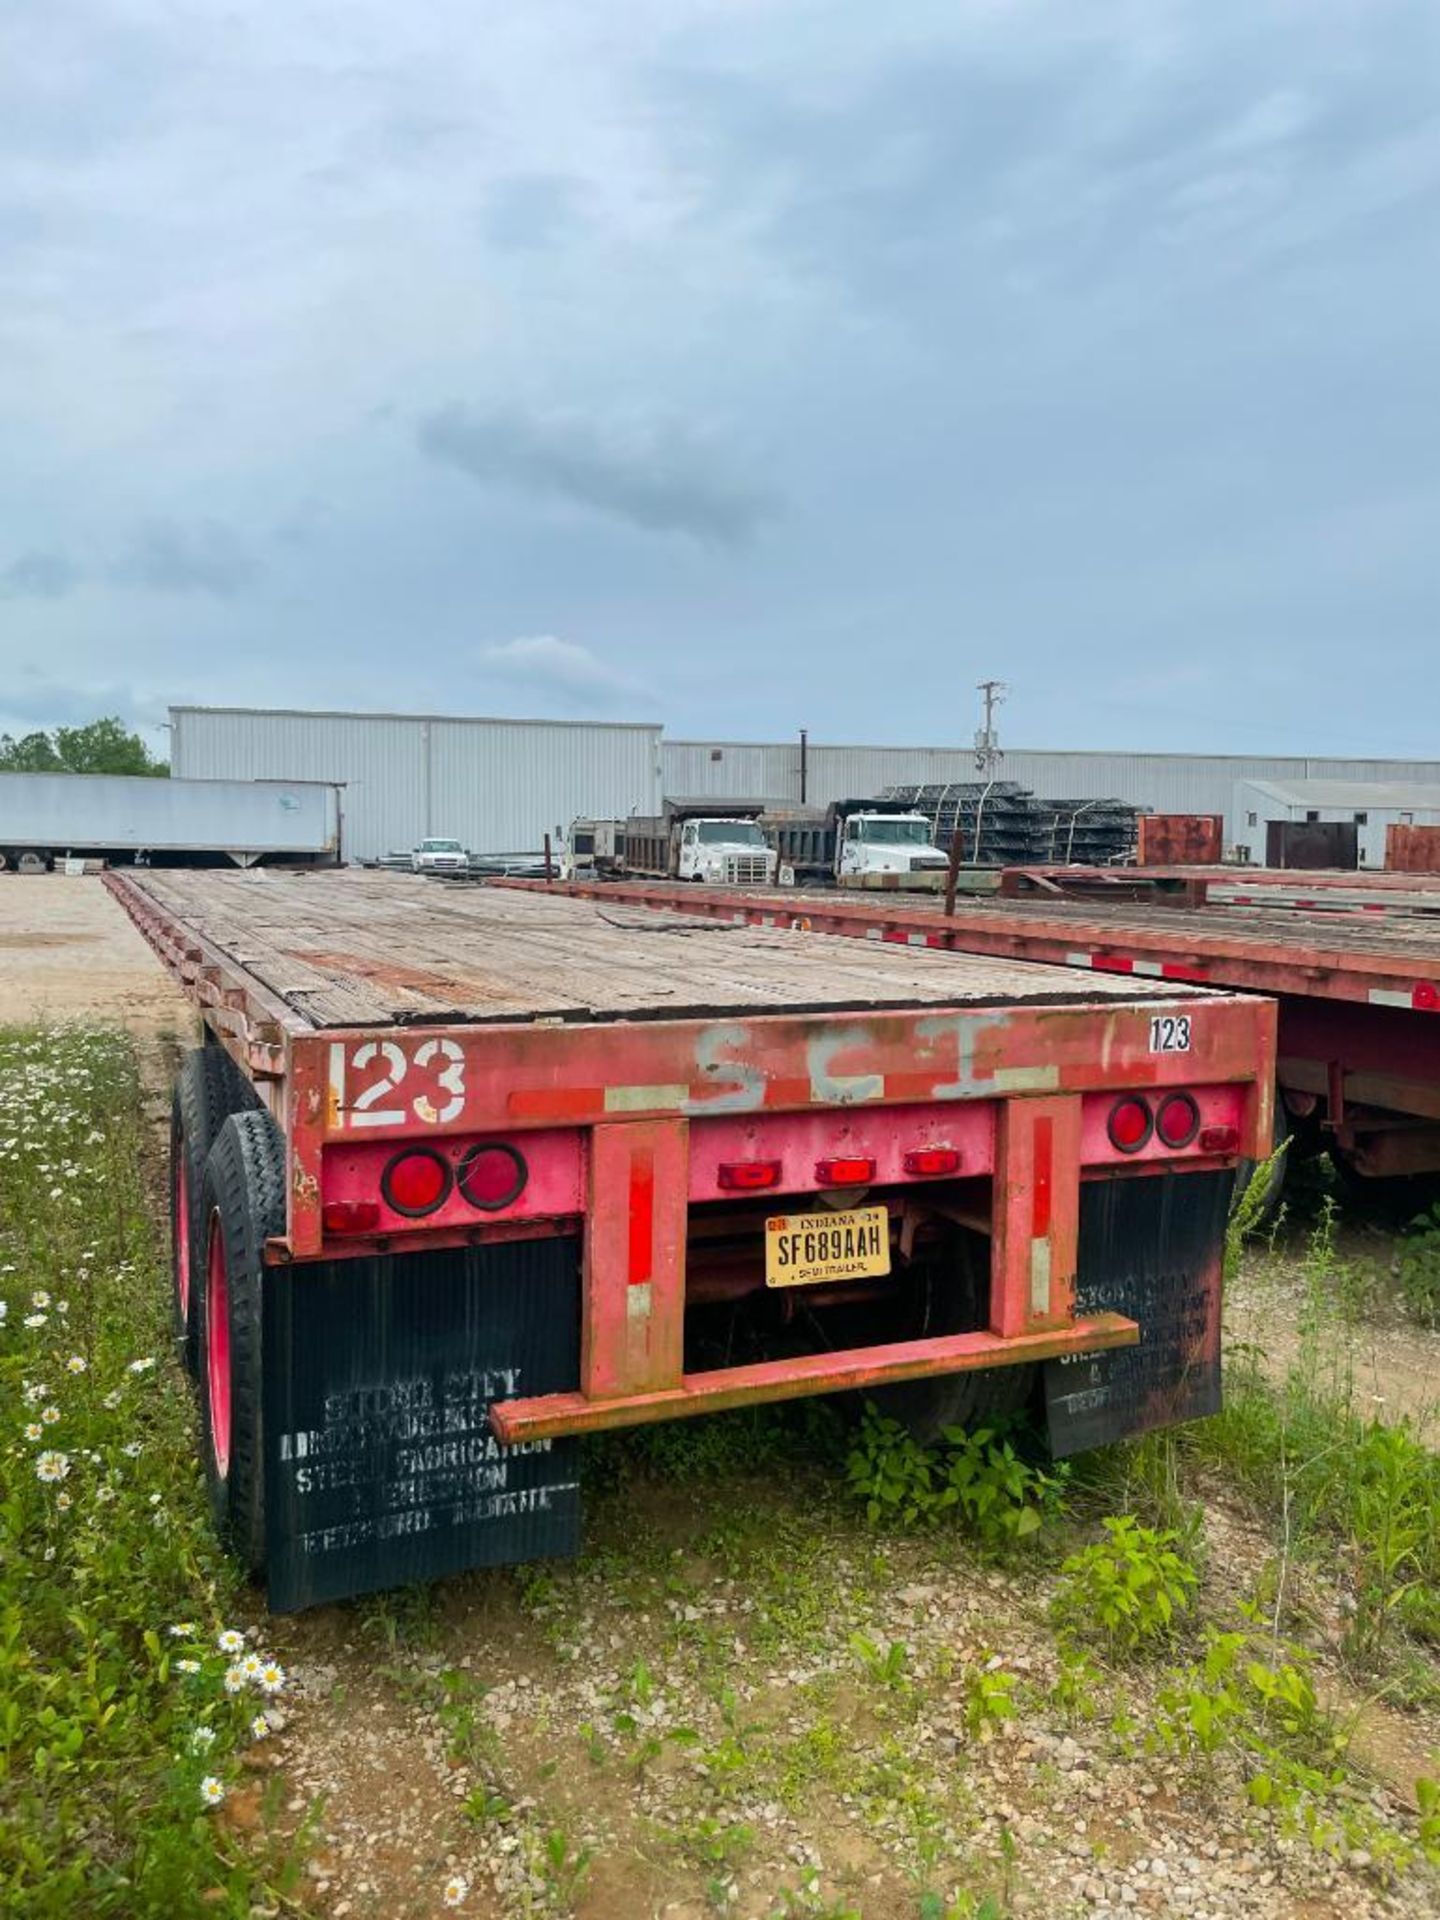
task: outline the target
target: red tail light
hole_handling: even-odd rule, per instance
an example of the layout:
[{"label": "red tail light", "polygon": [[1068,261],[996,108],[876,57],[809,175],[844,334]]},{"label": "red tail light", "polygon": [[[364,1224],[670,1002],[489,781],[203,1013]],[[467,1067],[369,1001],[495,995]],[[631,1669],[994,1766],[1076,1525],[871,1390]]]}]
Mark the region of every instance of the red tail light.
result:
[{"label": "red tail light", "polygon": [[426,1216],[436,1210],[450,1194],[454,1176],[449,1163],[437,1152],[428,1148],[411,1148],[398,1153],[387,1164],[381,1176],[381,1192],[386,1204],[395,1211],[410,1217]]},{"label": "red tail light", "polygon": [[1167,1148],[1177,1150],[1190,1145],[1200,1129],[1200,1111],[1195,1101],[1188,1093],[1180,1092],[1169,1095],[1161,1103],[1155,1121],[1156,1133]]},{"label": "red tail light", "polygon": [[1232,1154],[1238,1149],[1240,1139],[1239,1128],[1229,1125],[1217,1125],[1204,1128],[1199,1135],[1199,1146],[1202,1152],[1220,1154]]},{"label": "red tail light", "polygon": [[334,1235],[371,1232],[377,1229],[380,1223],[380,1207],[375,1201],[332,1201],[324,1204],[322,1211],[323,1228],[326,1233]]},{"label": "red tail light", "polygon": [[781,1162],[776,1160],[722,1163],[717,1170],[718,1186],[727,1191],[755,1191],[773,1188],[778,1184],[781,1173]]},{"label": "red tail light", "polygon": [[821,1159],[816,1164],[816,1177],[821,1186],[828,1187],[866,1184],[873,1180],[875,1172],[875,1161],[870,1158],[851,1157]]},{"label": "red tail light", "polygon": [[529,1178],[529,1169],[523,1156],[516,1148],[504,1143],[485,1142],[474,1145],[465,1155],[458,1170],[458,1186],[465,1199],[478,1210],[495,1211],[512,1204],[524,1190]]},{"label": "red tail light", "polygon": [[961,1165],[961,1156],[957,1149],[932,1147],[908,1152],[904,1155],[903,1164],[906,1173],[922,1176],[941,1176],[955,1173]]},{"label": "red tail light", "polygon": [[1108,1135],[1112,1145],[1120,1152],[1129,1153],[1137,1152],[1147,1144],[1152,1134],[1154,1122],[1149,1104],[1142,1096],[1131,1094],[1120,1099],[1111,1110],[1107,1124]]}]

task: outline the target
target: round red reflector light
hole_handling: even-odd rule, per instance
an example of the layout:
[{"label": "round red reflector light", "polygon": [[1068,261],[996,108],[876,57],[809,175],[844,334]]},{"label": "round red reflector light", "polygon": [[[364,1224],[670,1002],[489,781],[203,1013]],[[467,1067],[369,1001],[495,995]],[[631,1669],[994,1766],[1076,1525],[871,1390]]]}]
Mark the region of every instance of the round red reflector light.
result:
[{"label": "round red reflector light", "polygon": [[1119,1151],[1126,1153],[1137,1152],[1149,1142],[1153,1128],[1153,1118],[1148,1102],[1139,1095],[1130,1095],[1120,1099],[1112,1109],[1107,1122],[1107,1131],[1112,1145]]},{"label": "round red reflector light", "polygon": [[460,1164],[458,1182],[461,1193],[472,1206],[484,1211],[496,1211],[512,1204],[522,1193],[528,1181],[528,1165],[518,1149],[503,1143],[480,1143],[469,1149]]},{"label": "round red reflector light", "polygon": [[1168,1096],[1159,1107],[1155,1123],[1157,1135],[1166,1147],[1178,1150],[1191,1144],[1200,1129],[1200,1113],[1196,1102],[1188,1093],[1180,1092]]},{"label": "round red reflector light", "polygon": [[436,1210],[450,1194],[453,1178],[450,1164],[437,1152],[429,1148],[406,1149],[388,1162],[381,1177],[381,1194],[387,1205],[395,1211],[410,1217],[424,1216]]}]

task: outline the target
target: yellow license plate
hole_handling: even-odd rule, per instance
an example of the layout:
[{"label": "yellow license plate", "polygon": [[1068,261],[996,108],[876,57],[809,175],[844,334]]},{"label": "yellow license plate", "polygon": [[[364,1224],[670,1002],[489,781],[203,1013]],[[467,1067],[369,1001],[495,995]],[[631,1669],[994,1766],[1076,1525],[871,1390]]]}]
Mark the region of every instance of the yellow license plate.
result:
[{"label": "yellow license plate", "polygon": [[768,1287],[842,1283],[853,1279],[887,1275],[890,1271],[889,1215],[886,1206],[875,1206],[851,1210],[768,1217],[766,1221],[766,1278]]}]

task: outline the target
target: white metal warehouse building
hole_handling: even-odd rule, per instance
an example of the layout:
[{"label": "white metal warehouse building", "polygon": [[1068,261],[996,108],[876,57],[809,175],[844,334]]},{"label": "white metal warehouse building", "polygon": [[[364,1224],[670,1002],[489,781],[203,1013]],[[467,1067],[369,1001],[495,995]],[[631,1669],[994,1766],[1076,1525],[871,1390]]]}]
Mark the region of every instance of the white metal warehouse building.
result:
[{"label": "white metal warehouse building", "polygon": [[341,784],[343,857],[354,861],[410,849],[424,836],[453,836],[475,851],[537,851],[546,833],[565,832],[576,815],[617,816],[658,810],[661,792],[660,727],[652,725],[600,724],[442,716],[193,707],[171,707],[171,770],[177,777],[332,781]]},{"label": "white metal warehouse building", "polygon": [[[615,817],[658,810],[662,795],[800,799],[800,741],[751,742],[666,740],[660,726],[472,717],[176,706],[171,709],[171,765],[176,776],[221,779],[327,780],[342,783],[346,857],[362,859],[409,848],[427,834],[454,835],[475,851],[536,850],[545,832],[566,829],[575,816]],[[1440,786],[1440,761],[1014,750],[1004,752],[998,774],[1051,799],[1113,797],[1158,811],[1224,814],[1227,846],[1242,837],[1234,809],[1238,783],[1256,781],[1406,782]],[[963,783],[978,777],[970,749],[811,743],[806,754],[806,798],[813,804],[872,795],[886,785]]]}]

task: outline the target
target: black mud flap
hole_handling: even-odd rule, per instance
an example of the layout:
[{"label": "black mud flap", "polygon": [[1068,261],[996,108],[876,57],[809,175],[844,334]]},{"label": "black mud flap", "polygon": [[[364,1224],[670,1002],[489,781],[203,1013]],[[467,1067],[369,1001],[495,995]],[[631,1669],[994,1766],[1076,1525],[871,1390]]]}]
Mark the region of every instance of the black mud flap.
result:
[{"label": "black mud flap", "polygon": [[575,1554],[580,1544],[578,1440],[543,1440],[501,1448],[487,1423],[491,1399],[576,1389],[579,1382],[579,1241],[564,1238],[267,1269],[263,1305],[264,1433],[268,1593],[272,1611],[283,1612],[478,1567]]},{"label": "black mud flap", "polygon": [[1142,1334],[1138,1347],[1049,1361],[1045,1367],[1045,1391],[1051,1447],[1061,1457],[1218,1412],[1221,1405],[1220,1347],[1223,1249],[1234,1174],[1204,1171],[1085,1182],[1081,1189],[1076,1312],[1113,1311],[1138,1320]]}]

